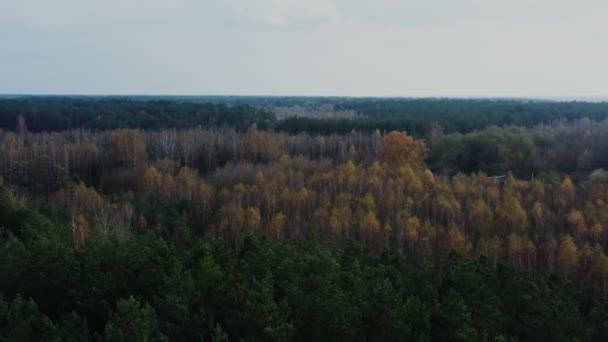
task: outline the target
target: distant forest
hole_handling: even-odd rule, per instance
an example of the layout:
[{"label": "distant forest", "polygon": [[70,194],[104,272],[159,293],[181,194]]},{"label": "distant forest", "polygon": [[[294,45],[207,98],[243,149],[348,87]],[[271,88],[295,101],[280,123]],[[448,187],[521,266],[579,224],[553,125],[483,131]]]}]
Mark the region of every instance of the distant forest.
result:
[{"label": "distant forest", "polygon": [[[353,98],[255,97],[135,97],[24,97],[0,99],[0,129],[15,130],[18,116],[23,116],[31,132],[57,131],[80,128],[95,130],[122,128],[159,129],[197,127],[231,127],[242,131],[255,122],[262,129],[269,128],[294,134],[305,132],[311,134],[340,134],[358,130],[372,131],[377,129],[381,131],[401,130],[419,138],[429,131],[433,122],[440,124],[445,133],[467,133],[493,126],[511,126],[529,127],[561,120],[570,121],[587,118],[597,122],[608,118],[608,103],[574,102],[560,102],[533,100],[431,99]],[[277,108],[281,108],[282,118],[277,121]],[[339,113],[353,113],[353,117],[347,118]]]},{"label": "distant forest", "polygon": [[19,116],[24,119],[22,128],[32,132],[50,132],[74,129],[102,130],[120,128],[136,128],[158,130],[164,128],[222,127],[232,127],[236,129],[243,130],[255,123],[261,128],[270,127],[275,121],[274,115],[270,112],[258,109],[248,105],[232,105],[207,103],[199,104],[158,100],[152,101],[141,101],[119,98],[99,98],[28,97],[17,99],[6,99],[0,100],[0,128],[7,130],[16,130]]},{"label": "distant forest", "polygon": [[254,341],[403,341],[606,341],[608,332],[608,103],[501,100],[242,97],[26,97],[0,98],[0,341],[165,341],[169,340]]}]

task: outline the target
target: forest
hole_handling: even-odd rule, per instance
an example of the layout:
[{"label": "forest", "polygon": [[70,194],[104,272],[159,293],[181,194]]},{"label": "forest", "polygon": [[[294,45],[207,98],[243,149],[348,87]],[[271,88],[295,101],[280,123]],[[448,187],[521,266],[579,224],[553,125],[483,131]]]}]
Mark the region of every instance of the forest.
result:
[{"label": "forest", "polygon": [[521,100],[235,97],[31,97],[0,98],[0,341],[307,341],[311,340],[394,341],[605,341],[608,337],[608,114],[608,103]]}]

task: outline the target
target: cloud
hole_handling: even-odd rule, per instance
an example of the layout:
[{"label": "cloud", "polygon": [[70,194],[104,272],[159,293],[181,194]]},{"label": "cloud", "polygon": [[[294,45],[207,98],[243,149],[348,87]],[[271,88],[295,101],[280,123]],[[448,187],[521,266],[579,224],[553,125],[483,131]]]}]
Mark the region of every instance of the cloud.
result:
[{"label": "cloud", "polygon": [[276,27],[299,26],[307,24],[324,23],[336,21],[338,14],[337,2],[333,0],[310,0],[306,1],[292,0],[227,0],[223,2],[228,16],[234,16],[235,19],[243,23]]},{"label": "cloud", "polygon": [[307,0],[116,0],[19,0],[0,5],[0,92],[83,93],[179,93],[373,95],[522,95],[607,94],[608,46],[601,43],[607,34],[608,1],[537,0]]}]

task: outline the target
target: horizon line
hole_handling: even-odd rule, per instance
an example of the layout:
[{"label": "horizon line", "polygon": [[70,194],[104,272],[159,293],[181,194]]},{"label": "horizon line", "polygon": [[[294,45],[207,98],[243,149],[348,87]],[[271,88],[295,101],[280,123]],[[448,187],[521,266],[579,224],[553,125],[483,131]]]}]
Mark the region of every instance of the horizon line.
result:
[{"label": "horizon line", "polygon": [[608,101],[608,95],[314,95],[306,94],[302,95],[286,94],[230,94],[226,93],[222,94],[191,94],[185,93],[181,94],[171,93],[164,94],[160,93],[153,94],[137,93],[124,94],[116,93],[0,93],[0,98],[5,97],[228,97],[257,98],[261,97],[274,98],[355,98],[402,99],[501,99],[564,100],[599,100]]}]

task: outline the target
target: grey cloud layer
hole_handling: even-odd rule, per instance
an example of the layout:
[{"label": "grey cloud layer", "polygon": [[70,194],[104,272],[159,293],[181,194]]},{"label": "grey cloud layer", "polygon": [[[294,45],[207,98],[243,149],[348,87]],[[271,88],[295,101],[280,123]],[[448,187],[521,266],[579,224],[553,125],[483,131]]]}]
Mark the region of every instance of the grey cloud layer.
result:
[{"label": "grey cloud layer", "polygon": [[603,43],[608,33],[608,5],[601,1],[575,1],[409,0],[404,1],[388,0],[229,0],[223,1],[161,0],[52,1],[6,0],[0,11],[0,93],[37,93],[252,94],[359,95],[419,96],[608,95],[608,44]]}]

